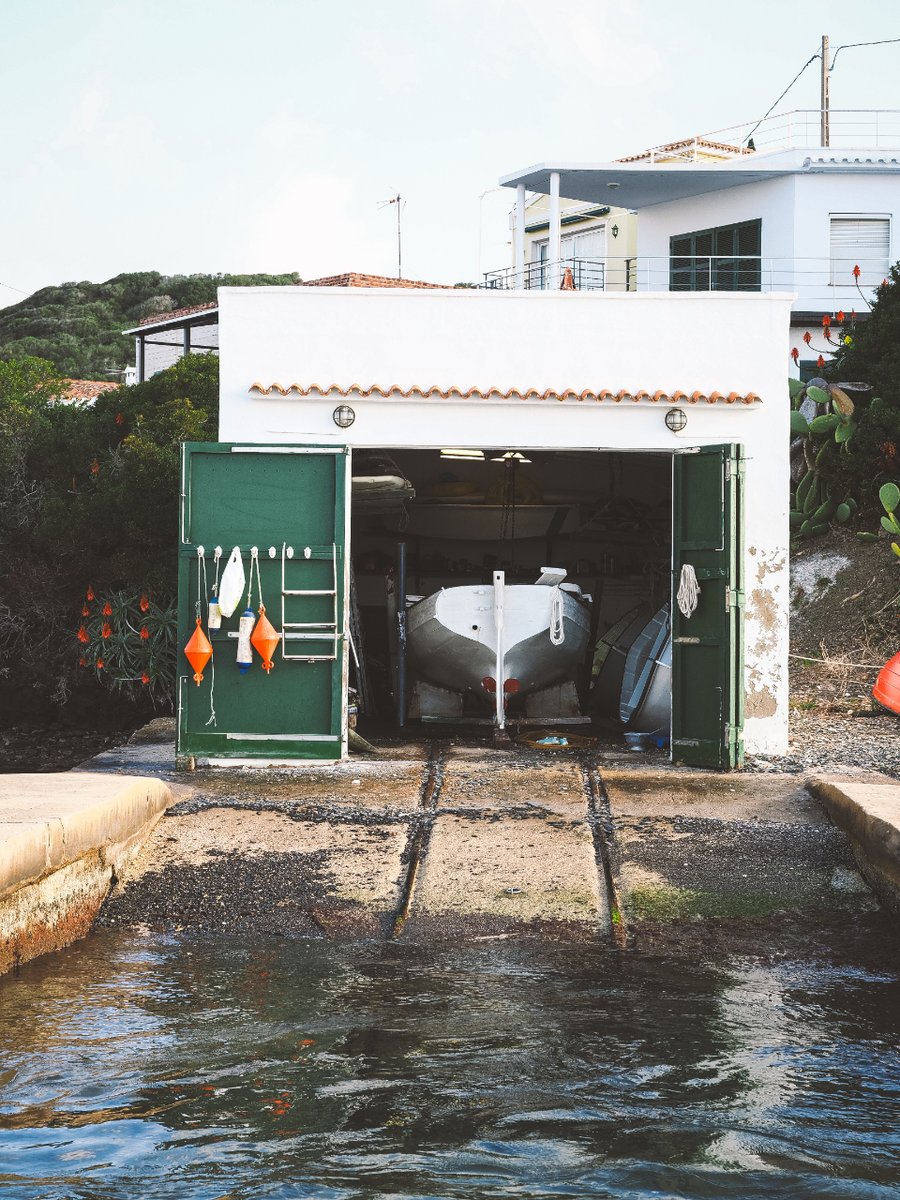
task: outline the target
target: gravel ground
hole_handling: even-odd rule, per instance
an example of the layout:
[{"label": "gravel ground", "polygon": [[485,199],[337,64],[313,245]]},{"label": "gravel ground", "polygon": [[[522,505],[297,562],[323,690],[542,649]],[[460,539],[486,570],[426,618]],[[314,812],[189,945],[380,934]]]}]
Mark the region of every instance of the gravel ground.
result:
[{"label": "gravel ground", "polygon": [[900,720],[888,714],[867,716],[832,715],[817,711],[792,710],[790,724],[790,749],[786,757],[748,756],[744,769],[759,772],[841,772],[876,771],[900,779]]}]

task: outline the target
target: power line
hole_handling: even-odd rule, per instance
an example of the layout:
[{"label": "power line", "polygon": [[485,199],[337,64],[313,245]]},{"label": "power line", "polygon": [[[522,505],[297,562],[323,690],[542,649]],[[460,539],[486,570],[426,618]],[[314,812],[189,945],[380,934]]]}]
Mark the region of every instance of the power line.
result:
[{"label": "power line", "polygon": [[788,85],[753,128],[748,135],[747,141],[751,138],[760,125],[764,122],[811,64],[821,57],[821,52],[816,52],[810,57]]},{"label": "power line", "polygon": [[17,292],[25,296],[31,295],[32,293],[8,284],[0,280],[0,287],[6,288],[13,291]]},{"label": "power line", "polygon": [[900,38],[895,38],[891,39],[883,39],[875,41],[847,44],[843,44],[836,49],[831,64],[832,71],[838,55],[841,50],[847,48],[855,48],[873,46],[887,44],[893,44],[900,43]]}]

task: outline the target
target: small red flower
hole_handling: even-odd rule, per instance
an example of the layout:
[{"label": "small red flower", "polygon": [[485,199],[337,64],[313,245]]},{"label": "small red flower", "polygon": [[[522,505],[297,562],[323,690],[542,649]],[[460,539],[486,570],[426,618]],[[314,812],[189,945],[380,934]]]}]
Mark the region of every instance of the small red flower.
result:
[{"label": "small red flower", "polygon": [[854,308],[854,310],[851,310],[851,321],[855,321],[856,317],[856,313]]},{"label": "small red flower", "polygon": [[90,610],[88,606],[84,605],[81,611],[81,615],[84,617],[88,617],[90,614]]},{"label": "small red flower", "polygon": [[794,347],[791,351],[791,357],[796,365],[799,360],[799,352],[798,348]]},{"label": "small red flower", "polygon": [[110,637],[112,632],[111,627],[108,622],[103,624],[101,631],[101,636],[105,639]]},{"label": "small red flower", "polygon": [[83,667],[87,667],[89,665],[87,659],[83,655],[79,657],[79,666]]},{"label": "small red flower", "polygon": [[111,604],[108,600],[104,605],[102,611],[102,615],[107,616],[112,615],[112,608]]},{"label": "small red flower", "polygon": [[140,628],[140,638],[143,640],[148,640],[150,636],[149,630],[145,625]]},{"label": "small red flower", "polygon": [[804,342],[808,345],[810,344],[812,339],[809,331],[806,331],[803,336]]},{"label": "small red flower", "polygon": [[89,585],[86,594],[86,598],[88,601],[92,601],[95,599],[95,595],[92,586]]},{"label": "small red flower", "polygon": [[825,361],[824,357],[820,354],[817,360],[817,365],[820,369],[825,366]]},{"label": "small red flower", "polygon": [[77,638],[81,643],[86,644],[90,639],[89,635],[83,624],[79,629],[77,634]]},{"label": "small red flower", "polygon": [[115,419],[115,423],[120,426],[124,424],[124,420],[125,420],[124,416],[121,412],[116,414]]},{"label": "small red flower", "polygon": [[101,671],[104,667],[104,661],[101,657],[96,660],[96,668]]},{"label": "small red flower", "polygon": [[838,323],[843,324],[845,320],[845,315],[843,310],[839,310],[836,315],[836,319]]},{"label": "small red flower", "polygon": [[147,612],[150,606],[150,602],[148,596],[143,593],[140,599],[139,606],[142,612]]},{"label": "small red flower", "polygon": [[886,278],[883,278],[881,286],[883,287],[881,288],[885,288],[888,286],[888,282]]},{"label": "small red flower", "polygon": [[91,473],[96,476],[100,470],[100,466],[98,461],[95,457],[92,461],[90,468]]},{"label": "small red flower", "polygon": [[148,673],[144,672],[141,677],[142,684],[146,685],[151,682],[151,678]]},{"label": "small red flower", "polygon": [[858,280],[861,273],[860,268],[857,263],[854,267],[852,273],[855,279]]},{"label": "small red flower", "polygon": [[825,313],[822,317],[822,322],[823,328],[828,329],[831,324],[831,316]]}]

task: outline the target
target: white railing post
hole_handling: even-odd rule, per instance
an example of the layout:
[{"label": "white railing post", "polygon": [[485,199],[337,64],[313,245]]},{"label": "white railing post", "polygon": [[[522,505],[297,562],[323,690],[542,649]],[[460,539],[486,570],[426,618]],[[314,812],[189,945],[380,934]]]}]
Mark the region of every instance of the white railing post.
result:
[{"label": "white railing post", "polygon": [[515,229],[515,248],[514,261],[515,271],[514,288],[521,289],[525,288],[525,184],[518,184],[516,190]]},{"label": "white railing post", "polygon": [[558,288],[561,281],[560,263],[561,253],[561,236],[560,185],[560,177],[558,172],[550,172],[550,193],[548,267],[548,286],[552,289]]}]

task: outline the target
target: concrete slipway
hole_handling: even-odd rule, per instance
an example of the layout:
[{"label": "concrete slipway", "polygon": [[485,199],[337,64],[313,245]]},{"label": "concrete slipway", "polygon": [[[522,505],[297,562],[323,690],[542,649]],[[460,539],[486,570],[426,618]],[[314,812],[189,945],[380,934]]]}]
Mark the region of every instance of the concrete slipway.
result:
[{"label": "concrete slipway", "polygon": [[155,722],[125,745],[65,774],[0,776],[0,972],[84,936],[94,922],[219,933],[233,930],[330,938],[547,937],[626,943],[679,927],[703,941],[773,920],[873,909],[875,892],[893,911],[900,911],[900,784],[876,774],[806,780],[797,775],[696,773],[602,747],[599,755],[434,741],[408,744],[335,766],[288,771],[200,771],[176,778],[169,722]]}]

